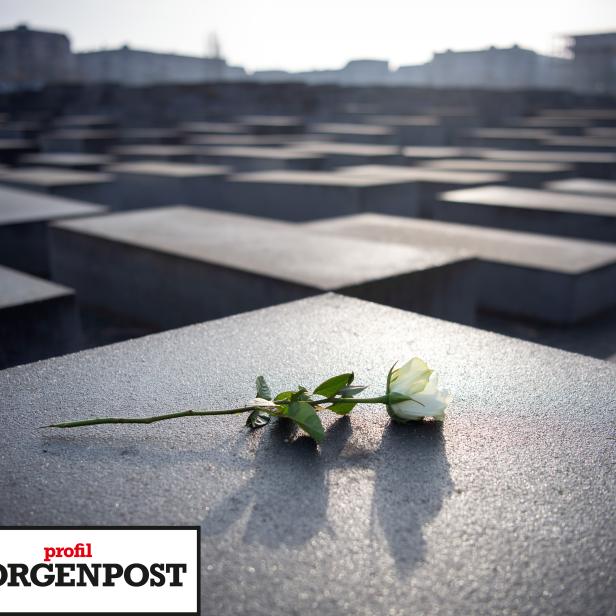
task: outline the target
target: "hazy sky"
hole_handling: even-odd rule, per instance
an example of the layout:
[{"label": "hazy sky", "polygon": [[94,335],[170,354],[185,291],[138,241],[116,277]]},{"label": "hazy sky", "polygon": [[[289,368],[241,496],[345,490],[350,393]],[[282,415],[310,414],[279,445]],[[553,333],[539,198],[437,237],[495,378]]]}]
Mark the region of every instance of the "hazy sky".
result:
[{"label": "hazy sky", "polygon": [[11,27],[19,22],[26,22],[31,26],[68,32],[77,51],[126,44],[139,48],[202,55],[206,52],[208,33],[215,31],[220,39],[223,53],[230,63],[240,64],[249,69],[280,68],[295,70],[317,68],[337,68],[353,58],[378,58],[390,60],[394,66],[427,61],[433,52],[448,49],[472,49],[491,45],[506,46],[516,43],[544,52],[559,51],[559,36],[564,34],[616,30],[616,0],[421,0],[211,0],[0,0],[0,27]]}]

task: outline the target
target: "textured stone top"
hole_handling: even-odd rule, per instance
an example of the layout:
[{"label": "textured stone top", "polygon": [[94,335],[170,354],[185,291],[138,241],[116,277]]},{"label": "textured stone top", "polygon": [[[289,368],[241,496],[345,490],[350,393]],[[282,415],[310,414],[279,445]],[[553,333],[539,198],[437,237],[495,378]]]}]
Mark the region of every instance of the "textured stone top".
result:
[{"label": "textured stone top", "polygon": [[573,167],[564,163],[531,161],[504,161],[481,159],[445,159],[421,163],[419,166],[440,169],[474,171],[508,173],[522,172],[525,173],[548,173],[567,172],[572,171]]},{"label": "textured stone top", "polygon": [[19,160],[22,162],[43,166],[47,165],[56,166],[100,165],[104,165],[112,163],[113,157],[104,155],[84,153],[76,153],[68,152],[64,153],[58,152],[45,152],[25,155]]},{"label": "textured stone top", "polygon": [[29,222],[48,221],[63,218],[101,214],[106,211],[106,208],[91,204],[30,191],[21,190],[0,186],[0,225],[8,225]]},{"label": "textured stone top", "polygon": [[482,227],[421,219],[367,213],[305,223],[302,227],[315,231],[390,243],[398,243],[410,246],[437,249],[456,249],[465,250],[485,260],[571,274],[576,274],[616,264],[616,246],[603,243]]},{"label": "textured stone top", "polygon": [[309,126],[308,130],[314,133],[325,133],[357,135],[369,137],[374,136],[385,136],[394,134],[392,129],[387,127],[376,124],[342,123],[317,123]]},{"label": "textured stone top", "polygon": [[441,195],[441,199],[446,202],[450,202],[544,210],[560,211],[616,217],[616,199],[601,197],[592,197],[545,190],[519,188],[504,186],[484,186],[480,187],[446,192]]},{"label": "textured stone top", "polygon": [[388,126],[436,126],[440,124],[439,116],[421,115],[371,115],[366,117],[371,123],[380,124]]},{"label": "textured stone top", "polygon": [[178,128],[183,132],[194,133],[219,133],[224,134],[247,133],[247,127],[238,123],[212,122],[189,122],[180,124]]},{"label": "textured stone top", "polygon": [[341,143],[326,141],[304,141],[294,144],[292,147],[309,152],[326,155],[344,155],[367,156],[371,157],[382,156],[386,157],[400,155],[399,148],[394,146],[367,144]]},{"label": "textured stone top", "polygon": [[193,156],[193,150],[191,146],[156,144],[145,144],[143,145],[127,145],[117,146],[111,149],[112,154],[120,156],[141,156],[145,157],[152,156]]},{"label": "textured stone top", "polygon": [[331,242],[319,235],[308,233],[300,227],[253,217],[187,207],[165,207],[93,218],[90,222],[83,219],[57,224],[62,228],[148,249],[168,253],[291,282],[322,290],[334,290],[368,281],[426,269],[469,258],[466,252],[450,250],[444,251],[417,249],[394,245],[386,247],[367,241],[343,238]]},{"label": "textured stone top", "polygon": [[109,166],[104,170],[113,174],[129,174],[180,177],[219,176],[224,176],[229,173],[229,168],[222,166],[206,165],[170,162],[146,161],[141,162],[131,162],[117,163]]},{"label": "textured stone top", "polygon": [[302,126],[304,122],[303,118],[299,116],[273,115],[247,115],[236,118],[239,123],[244,125],[251,126],[285,127]]},{"label": "textured stone top", "polygon": [[506,181],[506,176],[502,174],[468,170],[432,169],[428,167],[411,167],[392,165],[358,165],[356,166],[343,167],[336,169],[336,173],[356,175],[367,177],[380,177],[412,182],[440,183],[463,184],[486,184]]},{"label": "textured stone top", "polygon": [[475,148],[469,148],[449,146],[407,146],[402,149],[402,152],[405,157],[414,158],[438,159],[471,156],[469,153]]},{"label": "textured stone top", "polygon": [[106,183],[113,181],[113,177],[107,174],[95,172],[90,172],[42,167],[30,167],[26,168],[16,168],[6,169],[0,172],[0,183],[6,183],[20,185],[33,185],[49,187],[76,185],[82,185]]},{"label": "textured stone top", "polygon": [[601,196],[616,198],[616,181],[581,178],[572,178],[569,179],[554,181],[546,183],[545,188],[549,190],[566,192],[586,195]]},{"label": "textured stone top", "polygon": [[290,148],[265,147],[255,146],[249,147],[235,146],[206,146],[202,147],[195,147],[194,151],[202,156],[223,157],[254,158],[274,159],[278,160],[317,160],[320,158],[317,154],[297,151]]},{"label": "textured stone top", "polygon": [[72,290],[65,287],[15,270],[0,266],[0,310],[12,307],[18,307],[30,303],[73,294]]},{"label": "textured stone top", "polygon": [[389,177],[383,174],[342,173],[338,171],[318,171],[272,170],[256,172],[241,173],[231,176],[230,181],[237,182],[247,182],[318,185],[352,187],[361,187],[409,183],[411,180],[394,175]]},{"label": "textured stone top", "polygon": [[[99,524],[200,525],[202,529],[202,614],[269,616],[308,614],[371,616],[384,614],[445,616],[475,614],[579,614],[601,616],[611,613],[616,597],[612,580],[616,531],[612,514],[616,481],[613,433],[616,367],[609,363],[366,302],[330,295],[296,302],[0,372],[3,444],[0,450],[0,520],[1,524],[78,525]],[[347,419],[325,414],[326,441],[319,447],[277,421],[260,431],[247,432],[243,416],[182,419],[145,426],[102,426],[63,432],[38,427],[52,422],[95,416],[140,416],[187,408],[228,408],[246,403],[254,394],[254,377],[263,373],[276,392],[301,383],[313,387],[327,377],[351,369],[370,395],[380,395],[391,363],[417,355],[424,358],[454,395],[443,424],[393,425],[381,406],[358,406]]]},{"label": "textured stone top", "polygon": [[603,163],[616,164],[616,154],[606,152],[578,151],[552,150],[516,150],[494,149],[476,149],[474,155],[484,158],[499,160],[534,161],[576,163]]}]

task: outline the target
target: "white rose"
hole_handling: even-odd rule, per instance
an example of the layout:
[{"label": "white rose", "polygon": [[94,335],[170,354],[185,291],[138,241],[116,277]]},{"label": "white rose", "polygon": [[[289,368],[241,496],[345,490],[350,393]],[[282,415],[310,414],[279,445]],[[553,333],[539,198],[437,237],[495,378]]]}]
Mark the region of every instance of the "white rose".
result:
[{"label": "white rose", "polygon": [[387,390],[389,401],[387,408],[389,414],[394,420],[404,423],[429,417],[442,421],[446,407],[451,401],[451,396],[447,390],[438,390],[438,376],[419,358],[415,357],[398,369],[392,369],[388,377]]}]

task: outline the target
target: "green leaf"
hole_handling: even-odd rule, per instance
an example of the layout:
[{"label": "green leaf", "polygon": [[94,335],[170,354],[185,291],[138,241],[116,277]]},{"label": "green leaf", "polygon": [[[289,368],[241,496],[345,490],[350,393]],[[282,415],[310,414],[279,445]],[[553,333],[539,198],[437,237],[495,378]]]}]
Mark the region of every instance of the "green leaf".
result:
[{"label": "green leaf", "polygon": [[327,408],[335,413],[339,415],[345,415],[351,412],[357,403],[353,402],[343,402],[339,403],[335,403],[328,407]]},{"label": "green leaf", "polygon": [[309,396],[307,395],[307,391],[308,391],[305,387],[301,386],[300,385],[297,391],[298,392],[293,392],[291,395],[290,399],[292,402],[297,401],[305,401],[309,400]]},{"label": "green leaf", "polygon": [[296,392],[290,391],[285,391],[276,395],[275,399],[274,397],[274,402],[277,402],[281,400],[290,400],[291,396]]},{"label": "green leaf", "polygon": [[367,386],[354,385],[350,385],[345,387],[338,392],[339,396],[345,398],[352,397],[358,394],[367,389]]},{"label": "green leaf", "polygon": [[270,414],[262,410],[257,409],[251,412],[246,422],[246,425],[253,429],[256,429],[264,426],[268,424],[271,418]]},{"label": "green leaf", "polygon": [[256,380],[257,397],[270,401],[272,400],[272,396],[271,391],[264,377],[259,375]]},{"label": "green leaf", "polygon": [[318,443],[322,441],[324,437],[324,429],[318,416],[312,406],[304,401],[294,401],[288,406],[287,416],[295,422],[295,423]]},{"label": "green leaf", "polygon": [[343,373],[345,374],[338,375],[326,380],[315,389],[313,393],[328,398],[334,396],[341,390],[351,384],[354,378],[354,373]]}]

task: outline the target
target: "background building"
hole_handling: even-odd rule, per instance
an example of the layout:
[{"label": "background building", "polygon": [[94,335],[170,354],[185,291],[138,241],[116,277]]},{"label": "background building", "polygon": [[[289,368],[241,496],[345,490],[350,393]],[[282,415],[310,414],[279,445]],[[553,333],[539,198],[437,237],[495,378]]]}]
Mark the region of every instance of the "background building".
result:
[{"label": "background building", "polygon": [[603,33],[599,34],[575,35],[571,37],[570,47],[573,53],[573,67],[576,78],[574,85],[575,89],[579,91],[616,93],[616,33]]},{"label": "background building", "polygon": [[74,80],[76,76],[76,65],[75,58],[71,50],[69,38],[65,34],[32,30],[25,25],[20,25],[14,29],[0,32],[0,82],[5,86],[34,86],[52,82],[64,82]]}]

